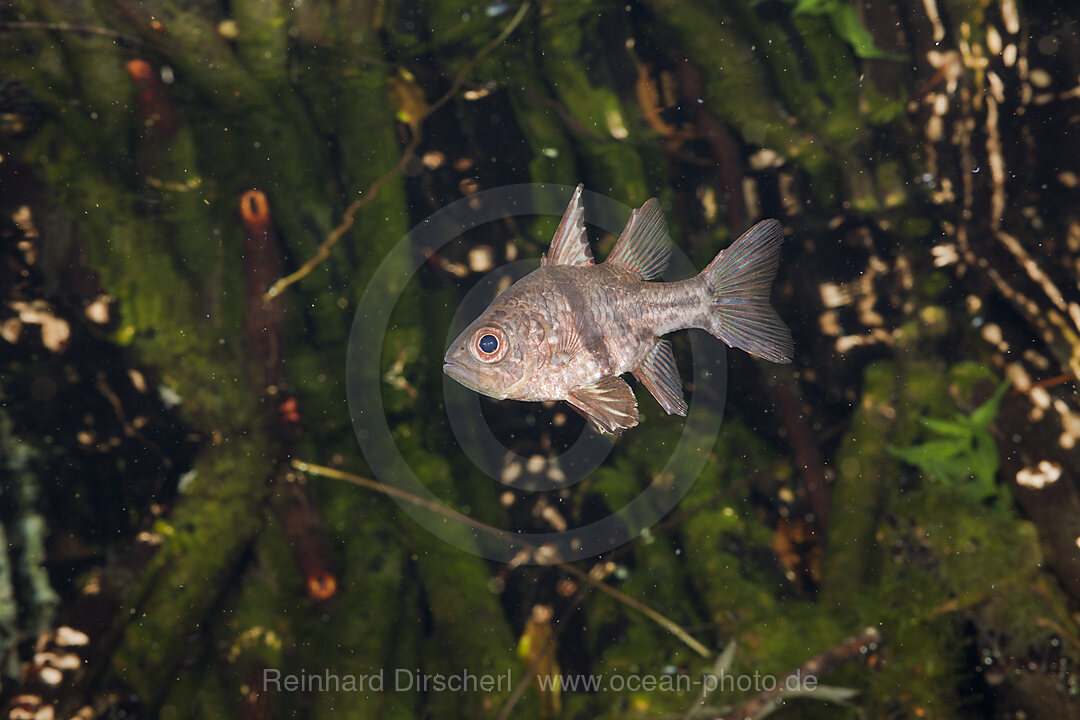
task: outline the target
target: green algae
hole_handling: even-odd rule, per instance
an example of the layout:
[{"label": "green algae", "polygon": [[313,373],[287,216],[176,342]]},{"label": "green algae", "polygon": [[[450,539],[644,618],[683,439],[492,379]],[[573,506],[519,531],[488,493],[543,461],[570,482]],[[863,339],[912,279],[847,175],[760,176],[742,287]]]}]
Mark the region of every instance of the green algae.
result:
[{"label": "green algae", "polygon": [[590,136],[580,138],[577,150],[591,178],[590,186],[635,207],[640,206],[651,195],[644,183],[645,172],[640,156],[630,144],[620,141],[628,137],[631,131],[621,100],[609,84],[594,81],[587,66],[580,61],[592,52],[592,39],[601,17],[587,5],[568,4],[547,7],[540,27],[538,40],[545,48],[541,63],[543,73],[556,98]]},{"label": "green algae", "polygon": [[291,7],[274,0],[242,0],[231,5],[236,26],[237,55],[255,79],[269,87],[286,86]]}]

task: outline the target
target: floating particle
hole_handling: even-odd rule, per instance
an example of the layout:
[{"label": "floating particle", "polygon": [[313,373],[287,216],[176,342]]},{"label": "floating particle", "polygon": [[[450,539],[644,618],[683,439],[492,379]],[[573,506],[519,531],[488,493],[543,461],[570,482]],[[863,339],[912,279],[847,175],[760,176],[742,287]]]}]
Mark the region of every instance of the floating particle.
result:
[{"label": "floating particle", "polygon": [[235,40],[239,35],[239,27],[236,21],[232,19],[221,20],[217,27],[217,32],[220,37],[229,40]]},{"label": "floating particle", "polygon": [[494,267],[494,254],[491,247],[486,245],[472,248],[468,254],[468,262],[470,270],[474,272],[486,272],[490,270]]},{"label": "floating particle", "polygon": [[110,317],[109,306],[113,299],[110,295],[100,295],[86,307],[85,314],[90,321],[101,325],[108,323]]},{"label": "floating particle", "polygon": [[56,632],[56,643],[63,647],[68,647],[83,646],[89,644],[89,638],[86,633],[76,630],[68,626],[60,626]]},{"label": "floating particle", "polygon": [[22,322],[20,318],[16,317],[12,317],[4,321],[0,326],[0,337],[2,337],[8,342],[12,344],[16,343],[21,332],[22,326]]},{"label": "floating particle", "polygon": [[773,149],[763,148],[750,155],[749,162],[750,167],[756,171],[779,167],[784,164],[785,158]]},{"label": "floating particle", "polygon": [[538,454],[534,454],[529,459],[526,466],[526,471],[532,474],[538,474],[542,472],[546,463],[546,458],[542,455]]},{"label": "floating particle", "polygon": [[1046,70],[1039,68],[1035,68],[1030,71],[1029,80],[1036,87],[1042,89],[1048,88],[1052,83],[1052,77]]},{"label": "floating particle", "polygon": [[1062,466],[1058,463],[1047,460],[1042,460],[1033,468],[1024,468],[1017,472],[1016,481],[1020,486],[1036,489],[1040,489],[1057,481],[1062,476]]},{"label": "floating particle", "polygon": [[424,167],[430,170],[434,170],[444,165],[446,161],[446,157],[444,153],[440,151],[428,151],[423,154],[421,161]]}]

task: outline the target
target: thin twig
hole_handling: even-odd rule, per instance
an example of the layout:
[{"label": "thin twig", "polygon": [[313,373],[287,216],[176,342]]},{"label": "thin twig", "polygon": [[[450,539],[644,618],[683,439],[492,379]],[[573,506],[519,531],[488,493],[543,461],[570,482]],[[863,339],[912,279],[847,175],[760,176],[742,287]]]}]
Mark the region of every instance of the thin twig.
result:
[{"label": "thin twig", "polygon": [[340,223],[318,247],[315,255],[308,260],[296,271],[275,282],[264,294],[264,301],[272,300],[288,287],[307,276],[316,267],[330,257],[330,251],[353,225],[355,213],[374,199],[382,186],[403,170],[419,143],[419,135],[415,135],[407,145],[399,162],[387,173],[371,184],[367,195],[353,202],[344,212]]},{"label": "thin twig", "polygon": [[[585,583],[580,586],[556,624],[553,632],[537,657],[529,666],[500,710],[496,720],[506,720],[526,691],[534,674],[551,644],[557,640],[570,616],[584,600],[590,587],[599,587],[598,583],[591,574],[584,574]],[[422,499],[382,485],[371,480],[321,466],[294,461],[293,465],[296,469],[314,475],[321,475],[342,480],[414,503],[436,512],[453,512],[442,506],[434,507]],[[730,495],[754,484],[759,477],[776,469],[782,463],[778,461],[767,468],[763,469],[723,490],[717,492],[696,506],[671,517],[656,528],[658,532],[669,530]],[[609,559],[617,557],[626,552],[640,541],[639,537],[609,554]],[[486,533],[492,528],[462,515],[462,519],[471,526]]]},{"label": "thin twig", "polygon": [[1057,633],[1072,644],[1078,649],[1080,649],[1080,637],[1075,636],[1057,622],[1049,618],[1044,617],[1040,617],[1035,620],[1038,625],[1051,629]]},{"label": "thin twig", "polygon": [[[654,535],[671,529],[730,495],[754,484],[758,478],[782,464],[778,461],[769,467],[758,471],[753,475],[714,494],[698,505],[673,516],[656,527],[653,533]],[[531,677],[539,663],[539,658],[531,664],[506,701],[496,720],[506,720],[527,689]],[[544,648],[545,653],[548,645],[559,637],[566,621],[584,599],[590,586],[586,584],[580,586],[564,612]],[[607,556],[608,560],[616,558],[628,551],[641,542],[642,537],[638,536],[626,544],[616,549]]]},{"label": "thin twig", "polygon": [[508,720],[513,709],[523,696],[532,679],[536,674],[540,664],[561,634],[563,628],[571,615],[584,599],[588,591],[588,586],[582,585],[577,591],[568,606],[562,614],[539,652],[527,668],[521,679],[514,688],[497,715],[495,720]]},{"label": "thin twig", "polygon": [[344,481],[385,495],[394,497],[460,522],[475,530],[494,536],[500,536],[501,532],[496,528],[485,524],[438,502],[429,500],[374,480],[336,469],[294,459],[291,464],[297,471],[316,476],[321,476]]},{"label": "thin twig", "polygon": [[381,187],[404,170],[422,139],[418,129],[423,122],[454,97],[466,81],[467,75],[512,33],[524,18],[530,6],[526,1],[511,20],[493,41],[480,50],[460,71],[447,91],[426,109],[415,125],[417,129],[404,150],[400,159],[393,168],[373,183],[365,196],[353,202],[344,212],[341,221],[318,247],[316,254],[302,265],[299,269],[274,283],[264,295],[264,300],[270,300],[276,297],[288,287],[307,276],[316,267],[330,257],[330,251],[353,225],[355,213],[374,199]]},{"label": "thin twig", "polygon": [[[473,530],[498,537],[503,535],[502,531],[441,504],[383,484],[377,481],[332,468],[294,459],[291,464],[296,470],[309,474],[341,480],[379,493],[397,498],[463,523]],[[651,608],[619,591],[588,573],[568,563],[560,562],[552,564],[584,582],[610,595],[624,604],[649,618],[670,632],[698,654],[706,658],[711,656],[711,652],[678,624]],[[535,553],[536,548],[521,540],[516,540],[519,544]]]},{"label": "thin twig", "polygon": [[707,648],[696,640],[682,627],[656,611],[604,582],[595,579],[589,574],[572,565],[559,562],[558,566],[580,579],[608,594],[629,607],[648,617],[674,635],[703,658],[709,658],[713,655]]},{"label": "thin twig", "polygon": [[819,681],[821,676],[840,665],[865,654],[866,649],[881,642],[880,632],[875,628],[869,627],[816,656],[797,668],[778,678],[773,689],[763,691],[723,715],[717,720],[756,720],[764,716],[784,694],[791,679],[797,679],[801,686],[810,676]]},{"label": "thin twig", "polygon": [[120,32],[104,28],[57,22],[29,21],[6,21],[0,23],[0,29],[35,29],[101,36],[123,41],[135,45],[147,47],[150,45],[137,37]]}]

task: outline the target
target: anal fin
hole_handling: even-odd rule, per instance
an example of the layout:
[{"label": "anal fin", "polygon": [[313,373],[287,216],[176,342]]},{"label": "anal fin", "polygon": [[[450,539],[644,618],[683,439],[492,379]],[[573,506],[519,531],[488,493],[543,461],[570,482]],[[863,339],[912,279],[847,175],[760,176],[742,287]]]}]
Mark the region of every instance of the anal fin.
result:
[{"label": "anal fin", "polygon": [[592,423],[599,431],[617,434],[638,424],[639,418],[636,399],[629,385],[620,376],[608,376],[593,383],[572,389],[566,399],[576,410]]},{"label": "anal fin", "polygon": [[653,349],[633,372],[634,377],[645,386],[667,413],[685,416],[688,406],[684,399],[681,380],[675,362],[671,344],[667,339],[659,339]]}]

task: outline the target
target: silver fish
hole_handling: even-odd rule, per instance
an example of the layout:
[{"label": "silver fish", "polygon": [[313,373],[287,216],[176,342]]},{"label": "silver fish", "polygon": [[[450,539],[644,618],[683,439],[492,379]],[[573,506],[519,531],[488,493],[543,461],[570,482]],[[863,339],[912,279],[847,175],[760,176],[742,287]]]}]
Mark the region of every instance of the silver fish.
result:
[{"label": "silver fish", "polygon": [[600,431],[617,434],[638,424],[639,417],[635,395],[621,374],[629,372],[646,387],[668,414],[686,415],[687,408],[671,344],[661,336],[686,328],[702,328],[728,344],[775,363],[790,363],[795,348],[789,330],[769,304],[770,288],[778,267],[783,234],[778,220],[761,221],[719,254],[697,277],[677,282],[652,282],[666,270],[671,250],[663,214],[655,197],[633,212],[606,262],[595,265],[588,243],[579,184],[539,268],[507,289],[453,342],[446,353],[444,372],[467,387],[492,398],[531,401],[566,400]]}]

